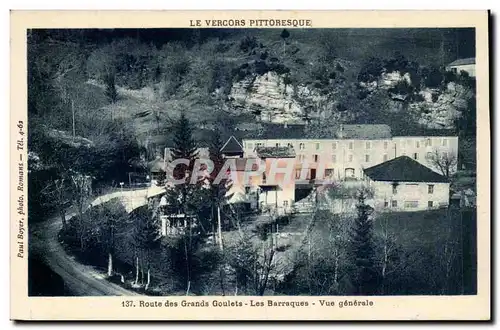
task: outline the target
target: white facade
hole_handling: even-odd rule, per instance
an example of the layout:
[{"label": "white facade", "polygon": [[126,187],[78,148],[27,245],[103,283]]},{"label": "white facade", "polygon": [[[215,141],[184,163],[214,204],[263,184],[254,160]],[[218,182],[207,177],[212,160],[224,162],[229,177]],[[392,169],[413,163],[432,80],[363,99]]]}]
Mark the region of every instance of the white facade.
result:
[{"label": "white facade", "polygon": [[[440,154],[447,153],[451,156],[456,158],[458,153],[458,136],[424,136],[418,137],[408,136],[398,137],[383,139],[305,139],[243,139],[244,157],[255,157],[255,147],[260,146],[268,147],[283,146],[292,146],[296,152],[296,164],[313,169],[319,169],[318,163],[323,162],[326,175],[334,179],[341,180],[347,178],[363,179],[363,169],[371,167],[400,156],[408,156],[416,160],[423,165],[439,173],[439,169],[428,158],[436,151]],[[451,174],[457,171],[457,167],[456,163],[451,170]]]},{"label": "white facade", "polygon": [[399,182],[397,183],[367,180],[369,186],[373,188],[374,195],[373,200],[373,205],[376,210],[383,211],[417,211],[430,209],[434,209],[442,207],[447,207],[449,203],[449,183],[415,182]]},{"label": "white facade", "polygon": [[[442,174],[437,166],[430,160],[436,152],[440,155],[444,155],[446,154],[450,157],[455,157],[455,161],[458,156],[458,137],[446,136],[429,136],[427,137],[424,136],[420,137],[393,137],[393,142],[395,157],[403,156],[407,156],[438,173]],[[450,170],[451,174],[457,172],[457,162],[456,162]]]},{"label": "white facade", "polygon": [[294,202],[295,194],[294,189],[288,188],[288,189],[278,186],[270,190],[263,189],[259,193],[258,200],[260,209],[265,209],[266,207],[270,209],[277,210],[279,214],[282,214],[291,212]]}]

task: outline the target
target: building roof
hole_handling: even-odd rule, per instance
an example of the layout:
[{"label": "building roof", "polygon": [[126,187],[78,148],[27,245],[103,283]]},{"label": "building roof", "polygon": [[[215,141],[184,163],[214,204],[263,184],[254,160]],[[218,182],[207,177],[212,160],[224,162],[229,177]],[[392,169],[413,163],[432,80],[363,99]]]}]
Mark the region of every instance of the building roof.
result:
[{"label": "building roof", "polygon": [[364,173],[371,179],[375,181],[404,182],[425,182],[438,183],[449,182],[444,176],[433,171],[427,167],[407,156],[401,156],[385,162],[366,169],[364,169]]},{"label": "building roof", "polygon": [[285,146],[283,147],[257,147],[256,150],[258,157],[263,158],[294,158],[295,156],[295,152],[292,146]]},{"label": "building roof", "polygon": [[[385,124],[342,124],[342,132],[340,128],[335,132],[324,134],[316,139],[380,139],[391,138],[391,128]],[[248,134],[246,138],[250,139],[306,139],[305,125],[297,124],[290,124],[286,125],[282,124],[263,124],[263,128],[261,132],[258,133]]]},{"label": "building roof", "polygon": [[469,58],[466,58],[458,59],[454,61],[447,65],[448,67],[453,66],[457,66],[466,65],[475,64],[475,58],[473,57]]},{"label": "building roof", "polygon": [[262,125],[262,131],[257,135],[252,138],[256,139],[301,139],[305,137],[305,125],[297,124],[274,124],[268,123]]},{"label": "building roof", "polygon": [[403,131],[394,133],[394,137],[424,137],[441,136],[445,136],[449,137],[453,136],[457,136],[457,134],[454,130],[450,129],[434,129],[422,128],[408,127]]},{"label": "building roof", "polygon": [[233,135],[232,135],[222,147],[220,150],[223,153],[243,153],[243,148],[242,146]]},{"label": "building roof", "polygon": [[388,125],[384,124],[343,124],[337,133],[339,138],[348,139],[383,139],[392,138],[391,129]]}]

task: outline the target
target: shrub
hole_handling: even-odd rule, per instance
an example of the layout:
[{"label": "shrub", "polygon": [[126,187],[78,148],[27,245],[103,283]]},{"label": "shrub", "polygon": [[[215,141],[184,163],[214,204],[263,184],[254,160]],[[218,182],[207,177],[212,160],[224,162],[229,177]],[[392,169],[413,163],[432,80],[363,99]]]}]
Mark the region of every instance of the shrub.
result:
[{"label": "shrub", "polygon": [[240,42],[240,43],[239,47],[241,51],[247,52],[253,49],[258,46],[257,40],[255,36],[245,36]]},{"label": "shrub", "polygon": [[271,224],[267,222],[263,223],[260,223],[256,224],[255,229],[253,230],[258,236],[260,240],[266,240],[271,230],[270,229]]},{"label": "shrub", "polygon": [[296,63],[300,65],[305,65],[305,60],[301,58],[296,58],[295,60],[295,64]]},{"label": "shrub", "polygon": [[286,74],[290,72],[290,69],[288,68],[284,65],[280,63],[281,64],[279,64],[272,66],[271,66],[270,70],[275,72],[281,75]]},{"label": "shrub", "polygon": [[270,69],[266,62],[261,60],[259,60],[255,62],[255,73],[259,75],[262,75],[270,71]]}]

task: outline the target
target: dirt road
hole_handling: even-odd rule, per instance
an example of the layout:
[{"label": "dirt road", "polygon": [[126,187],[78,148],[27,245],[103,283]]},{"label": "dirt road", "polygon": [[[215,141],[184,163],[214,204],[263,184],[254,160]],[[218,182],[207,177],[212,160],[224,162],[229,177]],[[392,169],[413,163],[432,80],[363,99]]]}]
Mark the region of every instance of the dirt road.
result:
[{"label": "dirt road", "polygon": [[[61,221],[58,216],[54,216],[43,222],[34,224],[30,226],[30,250],[35,254],[49,267],[57,274],[62,277],[68,290],[73,294],[79,296],[136,296],[140,294],[134,292],[123,288],[106,280],[105,275],[98,272],[93,267],[81,264],[75,260],[72,256],[68,255],[64,249],[58,241],[58,233],[61,227]],[[91,205],[95,205],[106,202],[114,198],[120,198],[128,211],[145,204],[147,189],[130,191],[115,192],[98,197]],[[73,217],[74,213],[67,215],[67,218]]]}]

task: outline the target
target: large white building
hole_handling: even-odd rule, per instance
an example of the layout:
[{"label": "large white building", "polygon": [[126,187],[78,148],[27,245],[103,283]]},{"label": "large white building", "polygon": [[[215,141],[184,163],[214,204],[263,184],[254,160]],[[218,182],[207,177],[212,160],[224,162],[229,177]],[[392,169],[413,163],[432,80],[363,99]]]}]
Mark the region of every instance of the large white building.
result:
[{"label": "large white building", "polygon": [[[307,196],[314,187],[321,183],[323,178],[349,186],[360,186],[367,185],[373,188],[375,207],[379,209],[412,211],[447,206],[449,199],[449,183],[439,167],[431,160],[434,156],[457,158],[458,148],[458,137],[446,130],[428,130],[421,132],[409,132],[405,135],[393,135],[389,126],[381,124],[358,124],[354,125],[339,125],[338,129],[328,138],[315,139],[305,138],[304,125],[274,125],[266,134],[249,132],[239,139],[232,135],[221,149],[221,154],[234,161],[237,178],[228,193],[230,203],[246,204],[248,208],[273,209],[285,212],[291,211],[295,202]],[[255,160],[266,163],[266,170],[248,180],[244,180],[247,174],[246,162]],[[280,168],[292,168],[290,181],[285,180],[286,174],[279,174],[276,182],[271,182],[270,167],[274,163]],[[199,157],[208,157],[208,148],[199,148]],[[456,162],[450,162],[449,174],[456,172],[457,166]],[[169,149],[165,149],[165,153],[168,164]]]},{"label": "large white building", "polygon": [[[445,130],[430,130],[406,136],[392,136],[389,125],[341,125],[333,138],[307,139],[297,127],[290,128],[290,134],[280,137],[249,138],[243,139],[243,145],[244,157],[256,157],[256,147],[292,147],[296,154],[297,172],[304,167],[308,167],[308,179],[316,179],[323,171],[325,176],[338,180],[363,178],[363,170],[370,167],[401,156],[407,156],[430,168],[435,171],[441,171],[432,160],[436,155],[445,156],[456,159],[458,151],[458,137]],[[457,165],[455,160],[450,169],[451,173],[456,171]],[[287,128],[280,130],[286,132]]]}]

